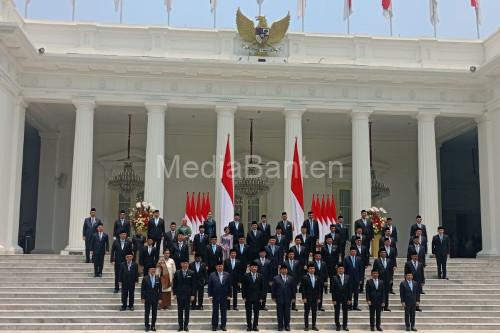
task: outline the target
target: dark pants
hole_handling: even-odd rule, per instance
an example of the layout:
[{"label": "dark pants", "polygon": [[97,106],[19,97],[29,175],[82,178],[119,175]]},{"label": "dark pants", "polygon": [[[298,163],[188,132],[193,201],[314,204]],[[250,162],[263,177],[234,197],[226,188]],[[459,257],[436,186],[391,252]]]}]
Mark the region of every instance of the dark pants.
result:
[{"label": "dark pants", "polygon": [[405,305],[405,324],[406,328],[415,327],[415,319],[416,309],[416,305]]},{"label": "dark pants", "polygon": [[115,290],[119,290],[120,274],[120,264],[122,263],[115,262],[114,267],[115,282],[115,286],[114,288]]},{"label": "dark pants", "polygon": [[342,312],[343,320],[342,327],[346,328],[347,327],[348,319],[348,306],[347,301],[343,302],[338,302],[334,305],[335,317],[335,323],[337,328],[341,327],[340,326],[340,311],[342,307]]},{"label": "dark pants", "polygon": [[446,263],[447,265],[447,255],[436,255],[436,259],[438,274],[438,278],[446,278],[447,276]]},{"label": "dark pants", "polygon": [[328,292],[328,286],[326,285],[324,285],[320,298],[320,301],[318,305],[318,309],[322,309],[323,307],[323,301],[324,293],[327,292]]},{"label": "dark pants", "polygon": [[85,240],[85,252],[86,262],[90,262],[90,253],[91,241],[90,237],[86,237]]},{"label": "dark pants", "polygon": [[[237,308],[237,296],[239,287],[238,284],[234,284],[232,287],[232,293],[233,309],[236,308]],[[228,300],[227,303],[228,310],[230,308],[230,304],[231,300]]]},{"label": "dark pants", "polygon": [[95,254],[93,255],[94,269],[94,274],[97,275],[102,275],[103,266],[104,262],[104,253],[102,254]]},{"label": "dark pants", "polygon": [[[260,305],[259,301],[256,301],[252,302],[245,302],[247,328],[251,328],[253,329],[258,327]],[[252,322],[252,311],[253,313],[253,325]]]},{"label": "dark pants", "polygon": [[186,297],[177,297],[178,316],[178,320],[179,328],[187,328],[189,324],[190,299],[189,297],[185,298]]},{"label": "dark pants", "polygon": [[133,307],[134,305],[134,299],[135,285],[129,286],[123,286],[122,284],[121,297],[122,303],[122,307],[125,308],[127,307],[127,298],[128,300],[128,305],[129,307]]},{"label": "dark pants", "polygon": [[360,282],[358,280],[358,282],[353,280],[351,283],[352,293],[352,306],[353,308],[357,308],[358,307],[359,289]]},{"label": "dark pants", "polygon": [[195,289],[196,290],[195,294],[195,298],[191,304],[193,305],[191,306],[195,306],[197,305],[201,307],[202,305],[203,307],[204,289],[204,285],[200,285],[202,286],[196,286]]},{"label": "dark pants", "polygon": [[267,287],[264,288],[267,288],[266,294],[266,298],[265,296],[261,303],[261,308],[263,311],[266,306],[266,303],[267,293],[270,292],[270,288],[271,288],[269,284],[269,282],[265,282]]},{"label": "dark pants", "polygon": [[389,308],[389,296],[391,284],[389,283],[385,283],[384,286],[384,301],[385,305],[384,307],[385,309]]},{"label": "dark pants", "polygon": [[225,327],[226,326],[227,318],[227,301],[225,298],[221,299],[212,298],[212,328],[216,328],[218,327],[219,319],[219,314],[220,312],[220,317],[221,327]]},{"label": "dark pants", "polygon": [[149,328],[149,318],[150,312],[152,313],[151,317],[151,326],[155,326],[157,317],[158,302],[157,301],[153,302],[146,301],[145,304],[145,326]]},{"label": "dark pants", "polygon": [[340,251],[339,251],[341,259],[341,262],[343,262],[345,257],[346,242],[342,242],[344,243],[340,243]]},{"label": "dark pants", "polygon": [[308,299],[306,303],[304,305],[304,323],[306,328],[310,327],[309,326],[309,313],[312,312],[312,326],[314,327],[316,326],[316,322],[318,306],[317,300],[313,299]]},{"label": "dark pants", "polygon": [[277,310],[278,328],[281,329],[285,328],[290,326],[290,314],[291,310],[290,303],[277,303],[276,306]]},{"label": "dark pants", "polygon": [[370,320],[370,327],[372,328],[377,327],[378,329],[381,325],[381,313],[382,307],[379,303],[379,305],[371,305],[369,306]]}]

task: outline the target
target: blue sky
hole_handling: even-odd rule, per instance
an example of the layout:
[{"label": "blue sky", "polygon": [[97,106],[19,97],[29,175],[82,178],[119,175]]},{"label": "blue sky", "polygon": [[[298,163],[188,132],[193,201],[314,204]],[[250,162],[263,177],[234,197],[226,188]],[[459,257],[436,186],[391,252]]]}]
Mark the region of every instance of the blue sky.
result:
[{"label": "blue sky", "polygon": [[[438,38],[449,38],[472,39],[476,38],[475,16],[469,0],[439,0],[439,12],[440,22],[437,29]],[[433,30],[429,20],[429,0],[393,0],[394,13],[393,28],[395,36],[410,37],[433,36]],[[305,32],[314,32],[342,34],[346,33],[346,24],[343,20],[343,0],[307,0],[305,23]],[[370,35],[389,35],[389,23],[382,15],[381,0],[353,0],[353,14],[351,18],[351,33]],[[171,15],[171,25],[177,27],[193,27],[212,28],[213,22],[209,0],[173,0],[173,9]],[[131,24],[162,25],[166,24],[167,18],[163,0],[124,0],[124,23]],[[77,0],[77,21],[84,21],[112,23],[119,23],[119,16],[114,10],[114,0]],[[71,0],[31,0],[28,17],[36,19],[61,20],[71,20]],[[240,7],[248,17],[256,16],[258,8],[256,0],[218,0],[217,28],[235,28],[235,10]],[[300,31],[301,24],[296,15],[297,0],[264,0],[262,12],[267,16],[269,23],[285,15],[289,10],[292,16],[290,31]],[[500,28],[500,0],[481,0],[482,14],[481,37],[487,37]],[[20,11],[24,15],[24,0],[14,0]]]}]

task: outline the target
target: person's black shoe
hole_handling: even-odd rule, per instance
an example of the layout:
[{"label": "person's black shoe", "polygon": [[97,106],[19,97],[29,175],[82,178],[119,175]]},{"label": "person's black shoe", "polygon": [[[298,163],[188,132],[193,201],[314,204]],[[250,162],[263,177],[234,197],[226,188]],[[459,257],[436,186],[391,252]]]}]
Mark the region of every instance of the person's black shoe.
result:
[{"label": "person's black shoe", "polygon": [[391,309],[389,308],[384,308],[384,311],[391,312]]},{"label": "person's black shoe", "polygon": [[248,331],[252,331],[252,328],[248,327],[247,328],[246,330]]},{"label": "person's black shoe", "polygon": [[86,263],[90,263],[90,260],[88,259],[84,262]]},{"label": "person's black shoe", "polygon": [[155,326],[152,326],[151,329],[151,331],[156,331],[156,330]]},{"label": "person's black shoe", "polygon": [[352,309],[356,311],[360,311],[362,310],[358,307]]},{"label": "person's black shoe", "polygon": [[188,327],[184,327],[184,331],[187,332],[189,332],[189,328]]},{"label": "person's black shoe", "polygon": [[256,327],[254,327],[253,330],[254,331],[258,332],[260,330]]},{"label": "person's black shoe", "polygon": [[376,328],[372,327],[371,326],[370,331],[375,331],[375,329]]},{"label": "person's black shoe", "polygon": [[344,327],[343,328],[344,331],[349,331],[348,327],[346,326]]},{"label": "person's black shoe", "polygon": [[447,277],[442,278],[448,280],[450,279]]},{"label": "person's black shoe", "polygon": [[221,327],[222,332],[223,331],[227,331],[226,327],[224,326],[225,327]]},{"label": "person's black shoe", "polygon": [[353,310],[353,306],[351,305],[349,305],[348,308],[348,310]]},{"label": "person's black shoe", "polygon": [[341,327],[336,327],[336,331],[341,331]]},{"label": "person's black shoe", "polygon": [[421,294],[425,294],[425,292],[423,291],[421,291]]},{"label": "person's black shoe", "polygon": [[278,331],[281,331],[279,332],[283,331],[283,328],[278,328]]},{"label": "person's black shoe", "polygon": [[197,307],[194,305],[192,305],[191,308],[191,310],[197,310]]},{"label": "person's black shoe", "polygon": [[217,328],[216,327],[212,327],[212,331],[217,331]]},{"label": "person's black shoe", "polygon": [[377,327],[377,331],[381,331],[380,332],[384,330],[380,327]]},{"label": "person's black shoe", "polygon": [[184,328],[180,327],[176,330],[179,332],[183,331],[183,329]]},{"label": "person's black shoe", "polygon": [[406,331],[410,331],[410,328],[408,327],[406,327]]},{"label": "person's black shoe", "polygon": [[285,331],[290,331],[290,327],[288,326],[286,326],[285,329]]},{"label": "person's black shoe", "polygon": [[396,293],[392,290],[391,289],[390,294],[394,294]]},{"label": "person's black shoe", "polygon": [[419,331],[415,328],[417,327],[413,327],[412,326],[411,331]]},{"label": "person's black shoe", "polygon": [[145,326],[145,332],[149,332],[150,328],[149,326]]},{"label": "person's black shoe", "polygon": [[324,312],[326,310],[323,308],[321,308],[317,310]]},{"label": "person's black shoe", "polygon": [[239,311],[237,307],[233,307],[234,312],[235,311]]},{"label": "person's black shoe", "polygon": [[130,306],[129,309],[129,311],[134,311],[134,307],[132,306]]},{"label": "person's black shoe", "polygon": [[319,329],[315,326],[313,326],[312,329],[314,331],[319,331]]},{"label": "person's black shoe", "polygon": [[126,309],[126,307],[122,307],[121,306],[120,311],[125,311]]},{"label": "person's black shoe", "polygon": [[309,331],[309,329],[310,328],[306,327],[305,326],[304,331]]},{"label": "person's black shoe", "polygon": [[98,274],[94,274],[94,278],[97,278],[98,276]]},{"label": "person's black shoe", "polygon": [[198,310],[203,310],[203,306],[201,305],[202,306],[198,306]]},{"label": "person's black shoe", "polygon": [[418,307],[417,306],[416,311],[421,312],[422,312],[422,309]]},{"label": "person's black shoe", "polygon": [[116,288],[114,291],[115,294],[119,292],[118,288],[117,290]]}]

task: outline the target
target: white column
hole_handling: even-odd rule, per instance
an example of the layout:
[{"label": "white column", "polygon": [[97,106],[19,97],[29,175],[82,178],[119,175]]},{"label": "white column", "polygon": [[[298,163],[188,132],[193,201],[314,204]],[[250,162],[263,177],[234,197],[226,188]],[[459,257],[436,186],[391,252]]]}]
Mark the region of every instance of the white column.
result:
[{"label": "white column", "polygon": [[419,213],[422,217],[423,221],[426,225],[428,237],[431,237],[437,233],[437,228],[440,224],[439,204],[437,168],[436,138],[435,135],[435,118],[439,113],[433,110],[426,110],[418,113],[416,117],[418,121],[418,158],[419,190]]},{"label": "white column", "polygon": [[[304,172],[303,168],[302,139],[302,116],[306,109],[298,107],[286,107],[283,112],[285,117],[285,138],[284,173],[284,204],[283,208],[287,213],[290,218],[292,215],[291,186],[291,176],[293,161],[293,156],[295,144],[295,138],[297,138],[298,153],[301,160],[301,167],[302,173]],[[301,231],[299,230],[295,230],[295,235]],[[303,221],[298,221],[297,224],[302,224]],[[307,213],[307,208],[304,207],[305,213]]]},{"label": "white column", "polygon": [[166,102],[153,102],[144,104],[147,110],[148,123],[147,128],[146,158],[145,169],[145,181],[144,200],[153,204],[156,208],[160,210],[160,214],[164,215],[163,206],[164,208],[164,183],[165,179],[164,175],[165,155],[165,115],[167,107]]},{"label": "white column", "polygon": [[237,105],[225,104],[216,105],[215,110],[217,114],[217,130],[216,153],[215,159],[216,163],[215,182],[215,205],[213,208],[214,217],[217,223],[217,232],[219,236],[221,233],[221,221],[219,208],[220,206],[220,195],[222,188],[221,178],[222,176],[222,168],[224,160],[227,141],[229,136],[231,158],[233,163],[235,158],[234,154],[235,150],[234,145],[235,141],[234,136],[234,125],[235,113],[237,109]]},{"label": "white column", "polygon": [[95,105],[95,101],[91,99],[78,99],[73,101],[76,111],[73,157],[70,210],[70,220],[68,244],[64,251],[62,251],[63,254],[80,253],[84,251],[84,242],[82,236],[82,227],[84,219],[88,216],[91,208],[92,186],[93,152],[94,113]]},{"label": "white column", "polygon": [[352,123],[352,216],[355,220],[360,214],[360,210],[371,208],[371,188],[370,153],[369,120],[372,109],[368,107],[354,108],[351,113]]},{"label": "white column", "polygon": [[478,125],[479,170],[480,180],[480,191],[482,242],[482,251],[477,254],[481,256],[495,256],[499,255],[498,238],[497,234],[500,230],[496,225],[498,212],[496,208],[497,204],[497,184],[495,181],[497,171],[495,161],[498,159],[500,148],[498,144],[495,124],[500,124],[498,121],[494,124],[494,120],[500,120],[500,110],[486,112],[483,116],[476,120]]},{"label": "white column", "polygon": [[10,156],[5,163],[10,163],[10,181],[8,189],[4,189],[9,193],[9,201],[7,205],[7,227],[5,231],[5,242],[3,252],[12,254],[15,253],[21,253],[22,249],[18,245],[18,240],[20,213],[21,186],[23,157],[24,137],[26,105],[22,99],[19,99],[13,115],[12,130],[12,148]]}]

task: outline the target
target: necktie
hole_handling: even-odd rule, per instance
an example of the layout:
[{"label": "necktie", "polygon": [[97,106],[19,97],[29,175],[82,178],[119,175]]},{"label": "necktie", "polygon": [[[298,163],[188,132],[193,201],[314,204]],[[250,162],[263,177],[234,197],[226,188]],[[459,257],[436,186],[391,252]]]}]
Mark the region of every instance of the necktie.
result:
[{"label": "necktie", "polygon": [[155,219],[155,225],[158,226],[158,219]]},{"label": "necktie", "polygon": [[378,280],[374,280],[376,290],[377,288],[378,290]]},{"label": "necktie", "polygon": [[151,275],[150,278],[151,284],[154,289],[155,282],[155,278],[154,275]]},{"label": "necktie", "polygon": [[234,259],[231,259],[231,265],[233,270],[234,270],[235,264]]},{"label": "necktie", "polygon": [[243,253],[244,249],[244,245],[240,244],[240,252]]},{"label": "necktie", "polygon": [[272,253],[273,257],[274,255],[274,246],[271,247]]},{"label": "necktie", "polygon": [[331,245],[328,245],[328,251],[330,255],[331,253]]},{"label": "necktie", "polygon": [[314,230],[313,221],[310,221],[310,227],[311,233],[310,231],[311,236],[315,237],[314,236]]},{"label": "necktie", "polygon": [[183,243],[181,241],[179,244],[178,242],[179,250],[182,250]]},{"label": "necktie", "polygon": [[124,220],[122,218],[121,222],[122,226],[124,224]]},{"label": "necktie", "polygon": [[121,248],[123,251],[124,247],[124,241],[121,241]]},{"label": "necktie", "polygon": [[300,246],[297,247],[298,253],[300,256]]},{"label": "necktie", "polygon": [[252,273],[252,278],[254,283],[256,279],[255,274],[256,273]]},{"label": "necktie", "polygon": [[92,225],[96,224],[95,223],[95,219],[93,217],[92,219]]},{"label": "necktie", "polygon": [[196,271],[199,272],[199,270],[200,264],[198,263],[196,263],[195,268],[196,266]]},{"label": "necktie", "polygon": [[183,270],[183,278],[187,277],[186,276],[186,272],[187,271]]},{"label": "necktie", "polygon": [[343,286],[344,282],[344,276],[342,275],[340,276],[341,286]]},{"label": "necktie", "polygon": [[441,236],[439,237],[441,242],[443,241],[443,237]]},{"label": "necktie", "polygon": [[99,238],[101,242],[102,239],[102,233],[99,233]]},{"label": "necktie", "polygon": [[150,256],[151,252],[151,247],[148,247],[148,253]]},{"label": "necktie", "polygon": [[417,262],[412,263],[414,264],[415,270],[417,269]]},{"label": "necktie", "polygon": [[412,282],[408,282],[409,286],[411,291],[413,291],[413,287]]},{"label": "necktie", "polygon": [[315,279],[313,275],[310,275],[311,282],[313,289],[315,284]]},{"label": "necktie", "polygon": [[354,268],[355,266],[355,257],[351,257],[352,262],[353,266]]},{"label": "necktie", "polygon": [[212,245],[212,248],[214,255],[216,251],[216,246],[214,245]]},{"label": "necktie", "polygon": [[131,267],[131,263],[129,263],[128,266],[128,270],[130,273]]},{"label": "necktie", "polygon": [[282,276],[282,278],[285,284],[286,284],[287,278],[286,276]]},{"label": "necktie", "polygon": [[222,271],[220,274],[219,272],[219,277],[221,285],[223,282],[223,276]]},{"label": "necktie", "polygon": [[256,230],[253,231],[254,237],[256,237]]},{"label": "necktie", "polygon": [[382,259],[383,267],[386,268],[386,260],[384,259]]}]

